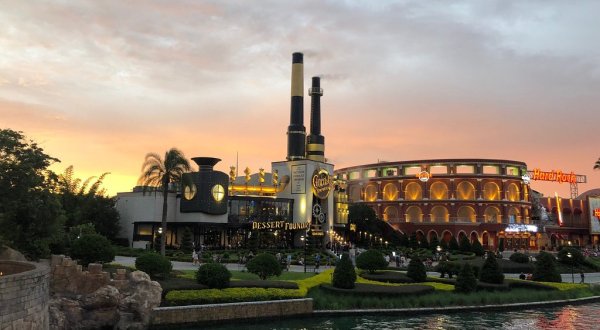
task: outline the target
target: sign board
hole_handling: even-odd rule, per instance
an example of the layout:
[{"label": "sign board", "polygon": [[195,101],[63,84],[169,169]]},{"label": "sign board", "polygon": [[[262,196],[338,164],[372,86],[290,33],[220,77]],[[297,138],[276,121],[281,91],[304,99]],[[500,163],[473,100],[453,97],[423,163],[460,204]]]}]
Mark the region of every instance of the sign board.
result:
[{"label": "sign board", "polygon": [[588,197],[588,201],[590,218],[590,234],[600,234],[600,197]]},{"label": "sign board", "polygon": [[425,171],[421,171],[421,172],[417,174],[418,179],[422,182],[426,182],[431,178],[431,174],[429,172]]},{"label": "sign board", "polygon": [[519,224],[509,224],[509,225],[505,230],[505,232],[509,233],[522,232],[527,232],[534,233],[538,231],[538,230],[537,226],[533,225]]},{"label": "sign board", "polygon": [[258,222],[256,221],[252,223],[252,230],[269,230],[273,229],[290,230],[294,230],[307,229],[311,224],[307,222],[297,223],[290,223],[283,221]]},{"label": "sign board", "polygon": [[580,183],[586,183],[588,178],[584,175],[575,174],[572,171],[568,173],[559,170],[543,171],[536,167],[533,171],[528,171],[529,176],[531,180],[544,181],[556,182],[561,183],[569,183],[573,184]]},{"label": "sign board", "polygon": [[313,174],[312,179],[312,187],[314,195],[321,199],[326,199],[331,191],[332,189],[332,184],[331,177],[328,172],[324,169],[316,169]]},{"label": "sign board", "polygon": [[306,165],[302,165],[292,165],[291,174],[292,178],[291,179],[291,194],[306,194]]}]

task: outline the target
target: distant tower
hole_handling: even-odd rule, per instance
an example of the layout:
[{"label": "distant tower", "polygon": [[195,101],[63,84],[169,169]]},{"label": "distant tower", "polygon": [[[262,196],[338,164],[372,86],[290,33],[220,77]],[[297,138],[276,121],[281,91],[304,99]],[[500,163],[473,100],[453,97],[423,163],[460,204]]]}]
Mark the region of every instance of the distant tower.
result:
[{"label": "distant tower", "polygon": [[304,88],[303,79],[303,53],[293,53],[291,92],[291,100],[290,123],[287,132],[288,137],[287,160],[297,160],[305,158],[305,149],[306,131],[303,122],[303,92]]},{"label": "distant tower", "polygon": [[307,158],[314,161],[325,162],[324,151],[324,138],[321,134],[320,105],[320,98],[323,94],[323,90],[320,86],[320,77],[312,77],[312,87],[310,88],[308,93],[311,97],[310,133],[307,138]]}]

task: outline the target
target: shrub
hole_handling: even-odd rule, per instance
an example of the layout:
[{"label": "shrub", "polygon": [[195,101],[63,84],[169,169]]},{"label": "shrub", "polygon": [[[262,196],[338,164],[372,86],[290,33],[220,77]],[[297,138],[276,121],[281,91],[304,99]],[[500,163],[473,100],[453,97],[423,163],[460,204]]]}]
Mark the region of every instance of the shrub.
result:
[{"label": "shrub", "polygon": [[281,267],[274,256],[268,253],[262,253],[248,261],[247,265],[246,265],[248,272],[258,275],[262,280],[266,280],[268,277],[281,275]]},{"label": "shrub", "polygon": [[483,256],[485,252],[485,251],[479,240],[475,240],[471,246],[471,252],[472,252],[477,256]]},{"label": "shrub", "polygon": [[337,294],[341,293],[344,294],[358,294],[362,296],[395,296],[418,295],[432,293],[436,290],[432,286],[426,285],[413,285],[391,286],[387,286],[372,284],[357,283],[355,288],[349,291],[331,286],[323,283],[320,288],[326,291],[331,291]]},{"label": "shrub", "polygon": [[410,283],[415,282],[404,273],[395,271],[387,271],[385,272],[372,274],[368,273],[361,274],[361,277],[368,280],[381,282],[394,283]]},{"label": "shrub", "polygon": [[193,234],[190,228],[189,227],[185,227],[183,231],[180,249],[185,252],[191,252],[194,247],[193,244]]},{"label": "shrub", "polygon": [[421,260],[417,258],[413,258],[409,263],[407,271],[407,276],[414,280],[416,282],[423,282],[425,281],[427,276],[425,267]]},{"label": "shrub", "polygon": [[466,236],[463,236],[460,240],[459,246],[459,250],[463,252],[470,252],[471,250],[471,244],[469,240]]},{"label": "shrub", "polygon": [[372,274],[379,269],[385,269],[388,265],[382,253],[377,250],[369,250],[360,254],[356,259],[356,264],[357,268],[365,270]]},{"label": "shrub", "polygon": [[[571,247],[563,247],[558,253],[558,259],[561,263],[569,265],[577,265],[584,264],[585,260],[585,258],[579,249],[578,249]],[[571,252],[571,258],[570,258],[566,255]]]},{"label": "shrub", "polygon": [[498,247],[498,251],[500,252],[504,252],[504,238],[500,238],[499,240]]},{"label": "shrub", "polygon": [[472,268],[469,263],[465,263],[462,268],[457,277],[455,285],[455,291],[462,293],[469,293],[475,291],[477,286],[477,281]]},{"label": "shrub", "polygon": [[522,253],[516,252],[512,254],[509,259],[514,262],[521,263],[528,263],[529,261],[529,257]]},{"label": "shrub", "polygon": [[484,263],[481,269],[479,279],[483,282],[495,284],[502,284],[504,279],[504,275],[500,266],[496,258],[493,254],[489,254]]},{"label": "shrub", "polygon": [[107,263],[113,261],[115,256],[115,252],[111,245],[109,240],[103,236],[98,234],[86,234],[75,240],[71,246],[71,257],[75,259],[79,259],[83,267],[91,263],[97,262],[102,263]]},{"label": "shrub", "polygon": [[347,289],[351,289],[355,287],[356,277],[356,273],[353,265],[347,253],[343,253],[341,260],[337,264],[333,273],[332,281],[332,285],[337,288]]},{"label": "shrub", "polygon": [[201,265],[196,273],[196,279],[198,283],[208,286],[210,288],[216,288],[221,289],[229,286],[230,279],[232,275],[231,273],[224,265],[216,263],[205,263],[207,264]]},{"label": "shrub", "polygon": [[536,258],[534,271],[531,278],[535,281],[552,282],[562,282],[562,279],[556,268],[556,259],[551,254],[541,251]]},{"label": "shrub", "polygon": [[450,238],[448,244],[448,249],[451,251],[455,251],[459,250],[459,246],[457,241],[455,237],[453,236],[451,237]]},{"label": "shrub", "polygon": [[142,255],[136,258],[135,265],[137,269],[147,273],[151,278],[167,278],[172,270],[172,264],[168,258],[157,253],[149,252]]}]

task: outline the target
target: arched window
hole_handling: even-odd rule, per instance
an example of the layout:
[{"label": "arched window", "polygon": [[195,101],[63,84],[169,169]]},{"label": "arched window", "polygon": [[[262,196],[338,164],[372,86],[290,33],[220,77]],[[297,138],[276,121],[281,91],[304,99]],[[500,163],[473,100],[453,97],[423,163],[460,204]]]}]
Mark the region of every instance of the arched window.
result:
[{"label": "arched window", "polygon": [[389,183],[384,186],[383,193],[383,199],[387,201],[394,201],[398,199],[398,189],[396,185],[392,183]]},{"label": "arched window", "polygon": [[484,216],[484,221],[487,223],[501,223],[501,218],[500,211],[497,207],[491,206],[490,206],[485,209]]},{"label": "arched window", "polygon": [[467,181],[461,181],[457,186],[456,191],[457,195],[457,199],[462,200],[474,200],[475,198],[475,190],[474,185]]},{"label": "arched window", "polygon": [[435,182],[429,187],[430,193],[430,199],[435,200],[449,199],[448,198],[448,189],[447,185],[443,182],[437,181],[439,182]]},{"label": "arched window", "polygon": [[518,201],[520,198],[519,190],[518,186],[514,183],[510,183],[507,188],[507,199],[510,201]]},{"label": "arched window", "polygon": [[431,222],[436,222],[440,223],[447,222],[448,220],[448,210],[443,206],[434,206],[431,210]]},{"label": "arched window", "polygon": [[486,200],[500,200],[500,190],[498,185],[494,182],[488,182],[484,184],[483,191],[483,198]]},{"label": "arched window", "polygon": [[519,209],[515,207],[511,207],[508,211],[508,215],[509,223],[521,223],[521,218]]},{"label": "arched window", "polygon": [[377,185],[375,184],[369,184],[365,189],[365,200],[371,202],[377,200]]},{"label": "arched window", "polygon": [[473,208],[469,206],[462,206],[458,209],[457,216],[457,221],[460,222],[470,222],[474,223],[476,220],[476,216],[475,212]]},{"label": "arched window", "polygon": [[422,198],[422,190],[419,184],[415,182],[411,182],[406,186],[405,193],[405,199],[408,200],[421,200]]},{"label": "arched window", "polygon": [[421,222],[422,216],[422,210],[417,206],[412,206],[406,209],[406,222]]},{"label": "arched window", "polygon": [[396,207],[394,206],[389,206],[385,208],[384,213],[383,220],[386,221],[390,221],[394,222],[398,221],[398,211]]}]

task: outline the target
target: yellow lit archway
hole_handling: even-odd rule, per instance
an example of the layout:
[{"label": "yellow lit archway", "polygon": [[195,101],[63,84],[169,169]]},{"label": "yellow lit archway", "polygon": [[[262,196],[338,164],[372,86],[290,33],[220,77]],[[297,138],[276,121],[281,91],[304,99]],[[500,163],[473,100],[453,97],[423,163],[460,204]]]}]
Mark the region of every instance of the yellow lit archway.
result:
[{"label": "yellow lit archway", "polygon": [[510,201],[518,201],[520,197],[520,191],[518,187],[515,183],[510,183],[507,188],[507,199]]},{"label": "yellow lit archway", "polygon": [[500,190],[498,185],[494,182],[488,182],[484,184],[483,191],[483,198],[487,200],[500,200]]},{"label": "yellow lit archway", "polygon": [[405,199],[408,200],[421,200],[422,198],[422,190],[419,184],[415,182],[411,182],[406,186],[405,191]]},{"label": "yellow lit archway", "polygon": [[484,214],[484,221],[487,223],[501,223],[501,218],[500,211],[497,207],[491,206],[490,206],[485,209]]},{"label": "yellow lit archway", "polygon": [[399,191],[396,185],[392,183],[389,183],[384,186],[383,193],[383,199],[387,201],[393,201],[398,199],[398,193]]},{"label": "yellow lit archway", "polygon": [[377,185],[375,184],[369,184],[365,189],[365,200],[371,202],[375,201],[377,198]]},{"label": "yellow lit archway", "polygon": [[457,214],[457,220],[460,222],[470,222],[474,223],[476,220],[476,214],[473,208],[469,206],[461,206],[458,211]]},{"label": "yellow lit archway", "polygon": [[437,222],[439,223],[448,222],[449,216],[449,214],[447,208],[443,206],[434,206],[431,210],[431,222]]},{"label": "yellow lit archway", "polygon": [[406,215],[405,213],[406,218],[406,222],[421,222],[422,220],[422,210],[417,206],[411,206],[406,209]]},{"label": "yellow lit archway", "polygon": [[431,185],[429,189],[430,189],[430,199],[435,200],[449,199],[448,198],[448,189],[447,185],[443,182],[439,181],[432,184]]},{"label": "yellow lit archway", "polygon": [[457,199],[462,200],[474,200],[475,198],[475,190],[474,185],[467,181],[463,181],[458,184],[456,190],[457,195]]},{"label": "yellow lit archway", "polygon": [[383,220],[386,221],[390,221],[394,222],[398,220],[398,211],[396,207],[394,206],[389,206],[385,208],[384,213]]}]

